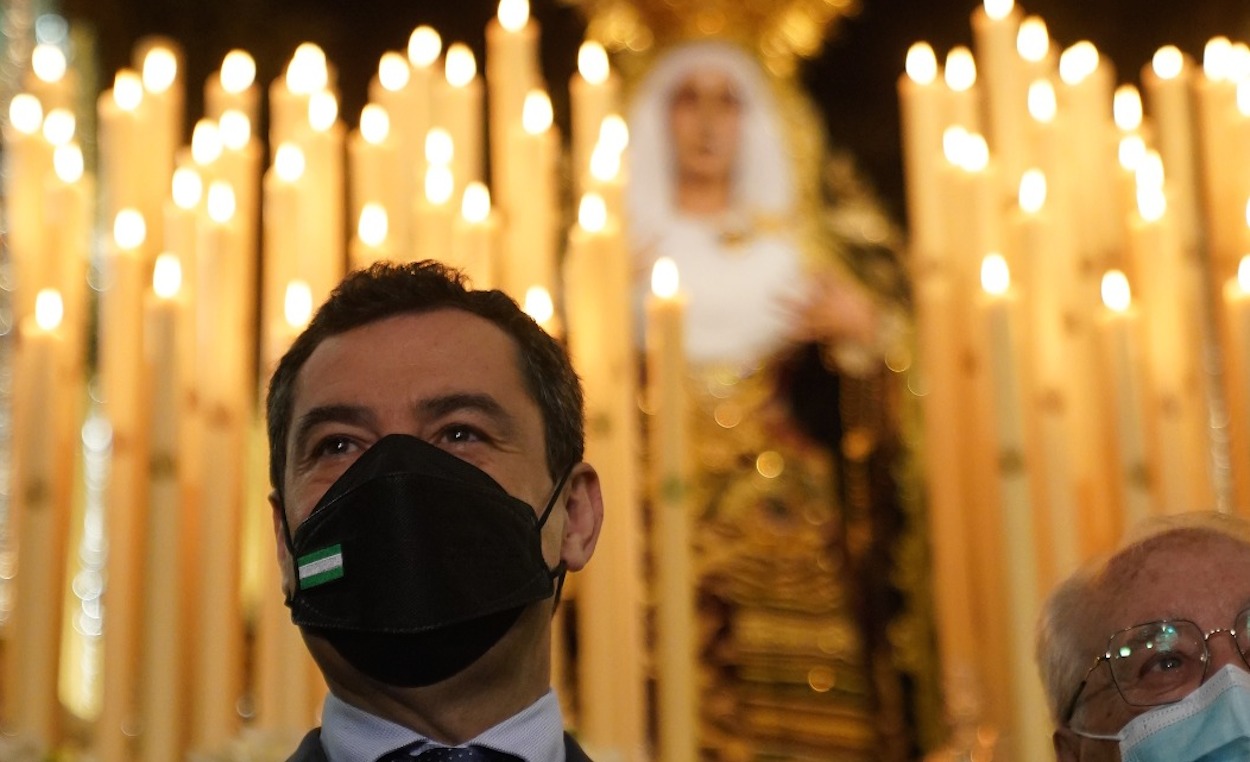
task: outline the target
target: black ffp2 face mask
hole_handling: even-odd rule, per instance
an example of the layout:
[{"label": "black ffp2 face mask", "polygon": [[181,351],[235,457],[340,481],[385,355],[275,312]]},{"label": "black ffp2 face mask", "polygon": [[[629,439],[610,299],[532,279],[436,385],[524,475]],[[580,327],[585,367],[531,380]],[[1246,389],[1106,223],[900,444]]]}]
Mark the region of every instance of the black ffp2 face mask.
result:
[{"label": "black ffp2 face mask", "polygon": [[548,569],[542,555],[541,532],[569,473],[558,482],[540,518],[529,504],[510,495],[484,471],[416,437],[390,434],[374,444],[338,478],[294,533],[285,528],[297,585],[287,601],[294,624],[329,641],[350,664],[371,677],[391,685],[428,685],[448,678],[477,660],[508,632],[527,605],[552,597],[565,568]]}]

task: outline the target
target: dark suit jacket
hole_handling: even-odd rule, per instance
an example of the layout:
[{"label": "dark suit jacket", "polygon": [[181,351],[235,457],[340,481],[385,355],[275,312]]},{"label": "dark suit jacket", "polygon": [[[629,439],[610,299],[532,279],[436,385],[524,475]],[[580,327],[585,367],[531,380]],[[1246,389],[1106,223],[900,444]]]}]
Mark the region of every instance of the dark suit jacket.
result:
[{"label": "dark suit jacket", "polygon": [[[287,762],[329,762],[320,742],[320,728],[315,728],[306,735],[297,749]],[[566,757],[566,762],[592,762],[572,737],[566,733],[564,737]]]}]

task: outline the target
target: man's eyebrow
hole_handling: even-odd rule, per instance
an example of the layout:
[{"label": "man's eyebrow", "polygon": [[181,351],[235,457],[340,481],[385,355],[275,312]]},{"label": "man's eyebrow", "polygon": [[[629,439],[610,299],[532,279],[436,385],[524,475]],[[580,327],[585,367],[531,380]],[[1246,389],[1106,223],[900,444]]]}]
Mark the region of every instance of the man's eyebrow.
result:
[{"label": "man's eyebrow", "polygon": [[488,394],[467,392],[442,395],[420,400],[415,407],[423,417],[436,418],[459,411],[471,410],[484,414],[500,425],[510,429],[515,426],[514,417],[494,397]]},{"label": "man's eyebrow", "polygon": [[292,440],[296,452],[302,452],[312,429],[323,423],[341,423],[355,425],[366,425],[371,422],[373,417],[370,411],[363,406],[349,405],[326,405],[312,408],[302,415],[296,423]]}]

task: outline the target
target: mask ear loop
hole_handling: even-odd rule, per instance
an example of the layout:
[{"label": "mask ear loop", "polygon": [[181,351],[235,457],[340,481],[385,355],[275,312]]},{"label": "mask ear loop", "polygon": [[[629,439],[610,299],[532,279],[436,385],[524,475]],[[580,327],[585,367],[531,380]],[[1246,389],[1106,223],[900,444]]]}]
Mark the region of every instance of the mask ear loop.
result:
[{"label": "mask ear loop", "polygon": [[[280,515],[280,522],[282,526],[284,541],[290,558],[292,571],[292,579],[296,581],[295,588],[298,589],[299,572],[292,532],[286,515],[284,502],[279,511]],[[294,593],[285,593],[285,605],[290,606],[294,599]]]},{"label": "mask ear loop", "polygon": [[[557,500],[573,470],[573,466],[569,466],[563,473],[556,485],[546,506],[537,523],[539,531],[543,528],[552,511]],[[550,573],[552,577],[556,582],[556,587],[552,611],[552,617],[558,608],[560,601],[567,571],[567,564],[562,559]]]}]

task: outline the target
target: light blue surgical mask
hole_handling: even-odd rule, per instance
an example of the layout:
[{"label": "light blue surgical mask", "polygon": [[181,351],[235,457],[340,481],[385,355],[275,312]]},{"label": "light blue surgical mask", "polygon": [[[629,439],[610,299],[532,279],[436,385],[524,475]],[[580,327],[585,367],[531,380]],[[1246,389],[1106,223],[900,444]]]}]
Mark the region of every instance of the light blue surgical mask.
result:
[{"label": "light blue surgical mask", "polygon": [[1077,732],[1084,737],[1118,742],[1122,762],[1239,762],[1250,759],[1250,672],[1229,664],[1222,668],[1192,693],[1179,702],[1157,708],[1136,717],[1114,735],[1103,735]]}]

